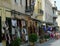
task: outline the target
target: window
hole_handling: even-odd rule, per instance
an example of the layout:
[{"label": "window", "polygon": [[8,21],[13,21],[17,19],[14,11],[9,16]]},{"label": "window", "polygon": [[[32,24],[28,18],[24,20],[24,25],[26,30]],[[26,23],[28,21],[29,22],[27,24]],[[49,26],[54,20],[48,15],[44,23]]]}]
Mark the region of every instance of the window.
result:
[{"label": "window", "polygon": [[26,9],[31,9],[31,0],[26,0]]},{"label": "window", "polygon": [[15,0],[15,3],[18,4],[19,2],[19,0]]},{"label": "window", "polygon": [[17,3],[17,0],[15,0],[15,3]]},{"label": "window", "polygon": [[20,5],[22,5],[22,0],[20,0]]}]

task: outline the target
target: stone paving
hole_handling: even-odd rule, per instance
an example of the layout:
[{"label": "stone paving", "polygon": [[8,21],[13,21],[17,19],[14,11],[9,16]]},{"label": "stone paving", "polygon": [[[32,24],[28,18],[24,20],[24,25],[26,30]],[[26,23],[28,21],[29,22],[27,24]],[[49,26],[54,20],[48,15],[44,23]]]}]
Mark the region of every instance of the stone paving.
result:
[{"label": "stone paving", "polygon": [[[40,44],[41,43],[36,43],[36,45],[34,46],[60,46],[60,39],[56,40],[52,39],[53,40],[50,40],[47,42]],[[20,45],[23,46],[28,46],[28,44],[23,44],[25,45]]]},{"label": "stone paving", "polygon": [[[44,43],[40,44],[41,43],[36,43],[35,46],[60,46],[60,39],[56,40],[52,39]],[[28,44],[22,44],[24,45],[20,45],[23,46],[28,46]],[[1,46],[2,46],[1,42],[0,45]]]},{"label": "stone paving", "polygon": [[42,44],[36,44],[36,46],[60,46],[60,39],[58,40],[52,40],[54,39],[50,40],[49,41]]}]

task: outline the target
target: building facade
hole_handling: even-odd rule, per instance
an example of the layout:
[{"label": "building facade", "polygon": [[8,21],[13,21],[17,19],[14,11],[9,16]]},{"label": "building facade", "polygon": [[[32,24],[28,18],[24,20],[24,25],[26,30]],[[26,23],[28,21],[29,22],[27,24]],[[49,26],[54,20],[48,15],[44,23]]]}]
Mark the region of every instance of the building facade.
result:
[{"label": "building facade", "polygon": [[[6,46],[6,40],[4,39],[8,39],[3,36],[7,34],[8,34],[11,40],[12,38],[12,41],[14,36],[22,38],[22,41],[26,42],[28,40],[27,36],[28,38],[28,34],[37,33],[37,35],[40,35],[40,32],[42,35],[41,30],[41,23],[43,26],[43,23],[53,23],[53,16],[52,5],[50,1],[49,0],[45,1],[47,0],[0,0],[0,23],[1,21],[0,26],[0,39],[1,37],[0,42],[1,44],[2,42],[1,46],[4,45],[2,46]],[[4,38],[2,41],[2,36]],[[6,28],[7,27],[9,28]]]},{"label": "building facade", "polygon": [[[0,0],[0,22],[2,23],[0,24],[0,31],[1,33],[0,33],[0,36],[2,36],[2,37],[0,37],[1,38],[0,40],[2,44],[1,44],[1,46],[3,45],[3,46],[6,46],[6,40],[5,40],[6,38],[4,37],[5,36],[5,34],[8,34],[10,38],[11,37],[11,39],[15,36],[17,37],[18,34],[18,37],[21,37],[22,38],[22,41],[25,41],[29,39],[25,37],[28,36],[29,33],[29,31],[30,33],[36,33],[36,32],[35,30],[37,25],[36,25],[37,20],[31,18],[31,15],[33,15],[33,12],[34,12],[34,5],[35,5],[35,0],[9,0],[9,1],[8,0]],[[4,31],[9,30],[7,32]],[[2,41],[2,37],[4,38]],[[8,27],[8,29],[5,28]],[[17,30],[19,30],[19,31],[17,31]],[[17,32],[16,34],[15,32]],[[20,32],[20,34],[18,32]],[[30,28],[32,28],[30,29]],[[18,29],[16,30],[16,29]],[[25,30],[23,31],[23,30]],[[7,32],[9,32],[7,33]],[[15,28],[14,28],[15,27]],[[16,30],[16,31],[15,31]],[[32,30],[32,31],[31,30]],[[30,31],[31,31],[31,32]],[[27,34],[27,35],[26,34]]]},{"label": "building facade", "polygon": [[59,29],[58,25],[57,21],[56,21],[58,17],[58,13],[57,10],[58,10],[56,5],[56,1],[55,0],[52,6],[53,12],[53,22],[55,30],[56,31],[58,31],[58,27]]},{"label": "building facade", "polygon": [[52,5],[50,1],[49,0],[45,1],[47,0],[42,0],[43,4],[42,6],[44,11],[43,20],[43,21],[53,23],[53,16]]},{"label": "building facade", "polygon": [[60,20],[59,22],[60,18],[60,11],[58,9],[57,13],[58,11],[57,19],[56,20],[58,28],[58,31],[60,31]]}]

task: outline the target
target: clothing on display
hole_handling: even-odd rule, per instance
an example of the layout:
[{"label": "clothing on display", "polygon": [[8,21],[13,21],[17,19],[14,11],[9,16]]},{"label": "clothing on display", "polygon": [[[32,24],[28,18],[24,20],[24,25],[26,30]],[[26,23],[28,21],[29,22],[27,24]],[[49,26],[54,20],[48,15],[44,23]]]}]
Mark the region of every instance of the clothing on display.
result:
[{"label": "clothing on display", "polygon": [[25,21],[21,21],[22,25],[22,26],[26,26]]},{"label": "clothing on display", "polygon": [[49,31],[53,30],[51,29],[53,28],[49,26],[47,29]]},{"label": "clothing on display", "polygon": [[15,30],[17,29],[13,28],[12,29],[12,35],[15,35]]},{"label": "clothing on display", "polygon": [[3,23],[2,28],[2,33],[4,34],[6,29],[6,25],[7,24]]},{"label": "clothing on display", "polygon": [[12,20],[12,35],[15,35],[17,28],[16,29],[17,25],[17,20],[13,19]]},{"label": "clothing on display", "polygon": [[22,33],[27,34],[27,31],[24,27],[22,30]]},{"label": "clothing on display", "polygon": [[5,33],[3,28],[2,31],[3,35]]},{"label": "clothing on display", "polygon": [[12,19],[12,26],[16,26],[15,27],[17,26],[17,21]]},{"label": "clothing on display", "polygon": [[28,36],[27,31],[24,27],[22,30],[22,33],[24,36],[25,41],[28,41]]},{"label": "clothing on display", "polygon": [[25,38],[26,41],[28,41],[28,35],[26,35]]},{"label": "clothing on display", "polygon": [[20,28],[18,26],[18,30],[17,32],[19,39],[20,37]]}]

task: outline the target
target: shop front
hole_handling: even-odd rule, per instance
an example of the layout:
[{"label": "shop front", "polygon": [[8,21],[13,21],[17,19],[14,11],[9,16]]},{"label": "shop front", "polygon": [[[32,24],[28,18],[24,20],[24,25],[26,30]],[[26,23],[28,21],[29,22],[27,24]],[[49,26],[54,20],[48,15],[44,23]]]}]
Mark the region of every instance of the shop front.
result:
[{"label": "shop front", "polygon": [[[28,32],[29,29],[28,28],[30,20],[30,16],[25,14],[19,13],[20,14],[16,14],[14,15],[16,16],[12,15],[12,21],[14,17],[15,19],[12,23],[12,25],[15,25],[15,26],[12,27],[12,29],[13,35],[16,34],[15,36],[16,36],[22,39],[22,42],[28,42],[28,34],[29,30]],[[14,30],[13,27],[14,27],[15,27]],[[17,10],[16,12],[18,13]]]}]

